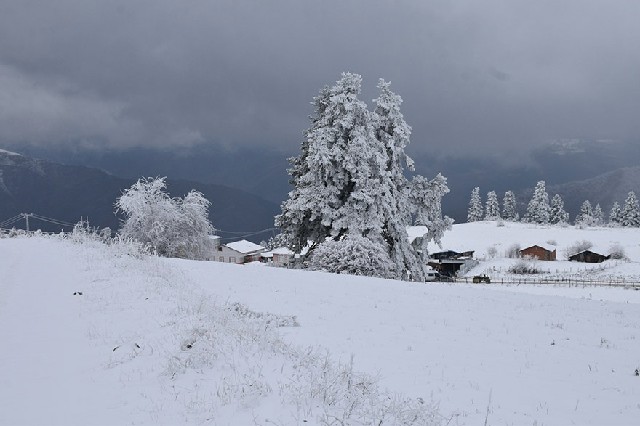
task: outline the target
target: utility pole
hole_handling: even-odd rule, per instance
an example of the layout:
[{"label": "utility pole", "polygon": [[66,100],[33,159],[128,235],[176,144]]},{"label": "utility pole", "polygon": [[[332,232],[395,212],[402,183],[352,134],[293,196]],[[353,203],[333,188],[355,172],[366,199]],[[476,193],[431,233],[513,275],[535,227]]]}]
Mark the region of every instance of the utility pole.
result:
[{"label": "utility pole", "polygon": [[22,214],[25,219],[26,229],[27,232],[29,232],[29,217],[33,215],[32,213],[30,214],[22,213],[24,214]]}]

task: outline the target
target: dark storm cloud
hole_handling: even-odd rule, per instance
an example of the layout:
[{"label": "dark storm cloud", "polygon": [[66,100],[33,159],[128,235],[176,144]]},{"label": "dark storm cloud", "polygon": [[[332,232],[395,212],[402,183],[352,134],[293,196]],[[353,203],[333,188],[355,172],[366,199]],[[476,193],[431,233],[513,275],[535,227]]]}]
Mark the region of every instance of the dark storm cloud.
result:
[{"label": "dark storm cloud", "polygon": [[308,123],[309,102],[323,85],[333,83],[344,70],[364,75],[364,101],[374,98],[377,78],[384,77],[405,100],[403,111],[413,130],[413,149],[435,149],[452,152],[516,148],[530,143],[560,138],[631,138],[640,136],[640,89],[637,72],[640,67],[640,2],[632,0],[515,1],[511,0],[463,1],[350,1],[256,0],[114,1],[60,0],[53,2],[19,0],[0,2],[0,142],[93,144],[120,147],[138,145],[185,146],[209,140],[228,145],[259,144],[295,150]]}]

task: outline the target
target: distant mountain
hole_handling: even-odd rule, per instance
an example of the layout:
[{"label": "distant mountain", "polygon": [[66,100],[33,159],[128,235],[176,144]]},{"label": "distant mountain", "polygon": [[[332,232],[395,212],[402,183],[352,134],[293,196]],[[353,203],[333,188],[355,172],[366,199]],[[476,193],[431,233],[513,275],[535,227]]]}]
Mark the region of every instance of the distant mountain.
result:
[{"label": "distant mountain", "polygon": [[[87,167],[64,165],[48,161],[35,159],[0,149],[0,222],[21,213],[31,213],[75,224],[81,217],[89,219],[92,226],[119,228],[119,218],[114,213],[114,203],[123,190],[131,186],[135,179],[118,177],[97,169]],[[277,204],[240,190],[221,185],[207,184],[168,178],[167,182],[169,191],[172,196],[183,196],[192,189],[200,191],[212,204],[210,218],[215,227],[221,230],[220,234],[223,238],[238,239],[242,237],[254,241],[259,241],[273,235],[272,231],[253,234],[258,231],[273,227],[273,217],[280,211]],[[32,228],[40,228],[45,231],[60,231],[60,226],[34,220]],[[16,227],[24,227],[24,222],[19,222]]]},{"label": "distant mountain", "polygon": [[[439,173],[446,177],[451,191],[443,198],[443,212],[460,223],[466,221],[468,204],[471,190],[478,185],[484,201],[489,191],[496,191],[501,201],[506,190],[515,191],[521,204],[528,200],[526,191],[534,187],[537,181],[545,180],[547,187],[584,180],[615,170],[640,164],[640,141],[626,141],[567,139],[554,141],[536,147],[516,160],[501,152],[488,152],[482,157],[467,156],[463,153],[454,157],[441,155],[437,149],[416,152],[408,151],[415,161],[416,172],[430,179]],[[229,148],[212,143],[208,143],[189,148],[175,148],[171,150],[140,148],[119,151],[62,147],[50,148],[33,146],[20,148],[21,152],[60,163],[100,168],[111,174],[133,179],[142,176],[164,176],[237,188],[277,204],[285,200],[290,189],[287,158],[298,154],[297,149],[286,152],[271,148],[267,142],[262,146]],[[569,201],[570,214],[574,214],[573,201]],[[217,212],[214,204],[214,219]]]},{"label": "distant mountain", "polygon": [[579,212],[582,204],[585,200],[589,200],[593,207],[599,203],[604,212],[607,217],[613,204],[616,200],[622,207],[629,191],[633,191],[640,197],[640,166],[623,168],[605,173],[590,179],[575,181],[563,184],[548,186],[547,191],[551,197],[557,193],[561,195],[565,203],[565,208],[571,215],[572,221]]}]

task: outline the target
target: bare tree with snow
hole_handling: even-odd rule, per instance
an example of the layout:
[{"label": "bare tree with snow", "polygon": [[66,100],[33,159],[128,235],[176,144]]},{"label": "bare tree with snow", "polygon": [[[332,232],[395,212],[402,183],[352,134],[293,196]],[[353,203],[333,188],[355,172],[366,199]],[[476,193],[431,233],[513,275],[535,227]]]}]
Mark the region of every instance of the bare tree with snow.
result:
[{"label": "bare tree with snow", "polygon": [[124,214],[125,219],[119,231],[121,236],[139,241],[148,245],[161,256],[195,259],[203,259],[210,246],[210,235],[215,231],[208,218],[208,210],[211,204],[202,194],[196,191],[192,191],[183,199],[170,197],[166,190],[166,178],[141,178],[129,188],[125,190],[115,203],[116,211]]}]

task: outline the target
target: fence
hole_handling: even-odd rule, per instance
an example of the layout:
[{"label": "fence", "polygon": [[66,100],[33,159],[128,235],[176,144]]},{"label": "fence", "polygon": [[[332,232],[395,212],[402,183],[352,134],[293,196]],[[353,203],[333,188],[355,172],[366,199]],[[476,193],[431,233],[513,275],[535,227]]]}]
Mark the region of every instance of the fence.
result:
[{"label": "fence", "polygon": [[[627,280],[623,278],[615,279],[589,279],[567,278],[545,278],[540,277],[536,278],[504,278],[492,279],[490,284],[484,283],[478,285],[525,285],[529,284],[538,285],[549,285],[580,286],[584,287],[591,286],[620,287],[623,288],[631,288],[635,290],[640,290],[640,282],[631,280]],[[467,277],[456,277],[453,282],[462,283],[473,283],[473,278]]]}]

